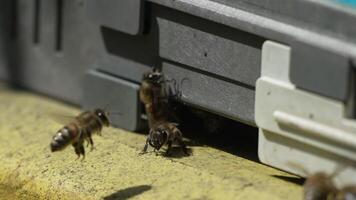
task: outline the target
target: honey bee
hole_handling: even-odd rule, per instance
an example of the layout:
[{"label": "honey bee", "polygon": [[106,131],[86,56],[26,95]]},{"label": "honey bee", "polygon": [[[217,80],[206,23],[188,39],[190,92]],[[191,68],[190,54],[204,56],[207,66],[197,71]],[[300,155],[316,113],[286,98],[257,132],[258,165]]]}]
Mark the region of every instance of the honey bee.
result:
[{"label": "honey bee", "polygon": [[288,163],[290,166],[295,167],[303,171],[308,176],[303,186],[304,190],[304,199],[307,200],[356,200],[356,185],[351,185],[345,186],[341,188],[336,187],[332,179],[343,170],[344,170],[345,166],[339,166],[332,174],[328,174],[324,172],[319,172],[309,175],[310,173],[301,166],[295,163]]},{"label": "honey bee", "polygon": [[336,187],[332,181],[332,176],[326,174],[322,172],[319,172],[308,177],[304,185],[304,199],[307,200],[356,200],[356,185],[350,185],[340,188],[340,189]]},{"label": "honey bee", "polygon": [[154,124],[161,122],[159,121],[164,121],[168,118],[169,114],[168,115],[169,106],[167,102],[167,97],[165,93],[165,89],[163,85],[164,81],[163,73],[158,70],[155,67],[152,71],[146,72],[143,76],[143,80],[139,91],[140,101],[144,104],[149,124],[149,128],[153,128]]},{"label": "honey bee", "polygon": [[91,150],[95,147],[92,139],[92,135],[96,133],[96,134],[101,135],[101,130],[102,132],[103,127],[109,127],[110,125],[109,116],[108,118],[109,113],[101,109],[96,109],[93,111],[87,111],[82,113],[76,117],[73,118],[69,123],[59,130],[57,132],[53,137],[50,146],[52,152],[58,151],[62,150],[71,144],[74,148],[75,152],[79,159],[81,155],[85,158],[84,141],[87,141],[88,145],[91,145]]},{"label": "honey bee", "polygon": [[182,139],[183,137],[181,131],[177,128],[178,124],[171,121],[176,117],[172,114],[168,99],[171,97],[166,93],[166,89],[164,83],[168,81],[164,80],[163,73],[158,70],[154,68],[153,70],[148,72],[144,74],[142,83],[140,89],[140,100],[145,106],[146,113],[148,117],[149,126],[150,130],[144,148],[140,154],[147,153],[148,144],[153,147],[155,151],[160,149],[163,145],[167,144],[168,148],[165,154],[169,154],[169,152],[173,143],[176,142],[181,146],[185,154],[189,154],[188,153],[186,146]]},{"label": "honey bee", "polygon": [[337,189],[333,183],[330,176],[329,177],[326,173],[320,172],[312,175],[307,178],[303,186],[304,188],[304,199],[307,200],[328,200],[335,199],[335,195],[338,190]]},{"label": "honey bee", "polygon": [[186,155],[190,155],[189,154],[188,150],[183,140],[183,136],[180,130],[177,128],[178,124],[174,123],[167,122],[163,122],[163,123],[158,124],[150,129],[149,134],[146,140],[145,146],[140,154],[143,154],[147,152],[148,146],[149,145],[153,147],[155,151],[159,151],[162,146],[167,145],[166,155],[169,155],[173,143],[178,143]]}]

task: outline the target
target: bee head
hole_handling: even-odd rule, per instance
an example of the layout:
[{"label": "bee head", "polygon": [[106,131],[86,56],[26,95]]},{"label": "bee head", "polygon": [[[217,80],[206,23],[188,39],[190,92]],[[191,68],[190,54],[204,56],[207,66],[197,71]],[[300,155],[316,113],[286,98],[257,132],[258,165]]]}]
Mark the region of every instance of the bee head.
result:
[{"label": "bee head", "polygon": [[108,126],[110,126],[110,123],[107,112],[103,111],[105,110],[100,109],[96,109],[95,111],[95,115],[99,118],[103,125]]},{"label": "bee head", "polygon": [[162,71],[161,73],[157,68],[155,68],[151,71],[147,72],[143,75],[143,80],[146,81],[147,81],[153,84],[160,84],[163,80],[162,81],[163,77]]},{"label": "bee head", "polygon": [[160,129],[151,129],[150,132],[150,137],[149,144],[157,150],[158,150],[166,143],[168,136],[168,134],[166,130]]}]

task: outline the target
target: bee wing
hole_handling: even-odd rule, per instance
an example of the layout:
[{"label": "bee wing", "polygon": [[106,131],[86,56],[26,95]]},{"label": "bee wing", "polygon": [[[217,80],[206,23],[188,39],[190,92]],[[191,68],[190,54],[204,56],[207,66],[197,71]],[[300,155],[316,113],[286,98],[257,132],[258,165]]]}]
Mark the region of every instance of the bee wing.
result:
[{"label": "bee wing", "polygon": [[76,116],[75,115],[65,114],[51,113],[49,114],[51,119],[56,122],[60,124],[65,125],[75,120],[76,118]]},{"label": "bee wing", "polygon": [[172,123],[168,123],[172,126],[178,127],[180,125],[178,123],[170,122]]}]

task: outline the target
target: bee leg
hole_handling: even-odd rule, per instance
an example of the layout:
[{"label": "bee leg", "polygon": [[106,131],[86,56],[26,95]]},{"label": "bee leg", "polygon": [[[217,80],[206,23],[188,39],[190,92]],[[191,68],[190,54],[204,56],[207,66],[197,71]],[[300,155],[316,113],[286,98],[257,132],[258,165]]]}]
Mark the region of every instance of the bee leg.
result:
[{"label": "bee leg", "polygon": [[186,144],[184,142],[182,137],[177,137],[176,140],[180,146],[182,150],[185,155],[190,155],[190,154],[187,147],[186,148]]},{"label": "bee leg", "polygon": [[91,151],[95,149],[93,141],[91,137],[89,137],[89,142],[91,146]]},{"label": "bee leg", "polygon": [[170,156],[171,154],[172,141],[168,141],[167,144],[167,149],[165,154],[166,156]]},{"label": "bee leg", "polygon": [[83,144],[81,144],[79,148],[80,148],[80,152],[83,157],[82,158],[82,162],[85,158],[85,150]]},{"label": "bee leg", "polygon": [[93,141],[91,137],[92,136],[88,136],[86,139],[87,143],[87,147],[89,147],[90,144],[91,147],[91,151],[93,151],[95,149]]},{"label": "bee leg", "polygon": [[174,97],[176,100],[180,99],[182,95],[181,86],[180,84],[176,84],[175,89]]},{"label": "bee leg", "polygon": [[81,158],[80,157],[80,150],[78,148],[78,143],[76,142],[77,143],[73,143],[72,145],[74,148],[74,150],[77,156],[78,156],[77,159]]},{"label": "bee leg", "polygon": [[183,135],[180,130],[176,127],[175,127],[173,131],[173,132],[175,136],[175,141],[178,142],[178,143],[182,149],[185,155],[190,155],[190,154],[186,146],[186,145],[183,140]]},{"label": "bee leg", "polygon": [[143,149],[139,154],[140,155],[142,155],[146,153],[148,148],[149,138],[147,138]]},{"label": "bee leg", "polygon": [[82,141],[81,143],[77,142],[75,143],[73,143],[73,145],[75,152],[76,153],[78,157],[77,159],[79,159],[82,154],[83,156],[83,157],[82,161],[85,157],[85,152],[84,147]]}]

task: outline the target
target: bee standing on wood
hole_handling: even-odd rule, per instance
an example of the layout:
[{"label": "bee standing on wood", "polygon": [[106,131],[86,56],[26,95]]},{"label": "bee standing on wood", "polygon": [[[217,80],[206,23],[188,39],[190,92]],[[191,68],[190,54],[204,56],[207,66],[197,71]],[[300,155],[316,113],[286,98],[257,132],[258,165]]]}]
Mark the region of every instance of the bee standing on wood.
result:
[{"label": "bee standing on wood", "polygon": [[165,81],[163,75],[163,73],[154,68],[153,70],[148,72],[144,74],[142,83],[140,89],[140,98],[141,102],[145,105],[145,108],[148,119],[150,131],[143,150],[140,154],[146,153],[149,144],[151,146],[156,150],[159,150],[163,145],[167,144],[168,148],[166,153],[168,154],[171,147],[174,142],[178,142],[183,149],[184,153],[188,154],[187,148],[182,139],[182,135],[181,131],[177,128],[178,124],[170,122],[174,116],[170,113],[171,109],[169,107],[168,98],[170,97],[165,93],[166,89],[164,86]]},{"label": "bee standing on wood", "polygon": [[190,155],[189,154],[188,150],[183,140],[183,136],[180,130],[177,128],[178,124],[174,123],[167,122],[163,122],[161,123],[156,125],[155,127],[151,128],[144,147],[141,153],[139,154],[143,154],[147,152],[148,145],[152,146],[156,152],[164,145],[167,145],[166,155],[169,155],[173,143],[178,143],[181,147],[183,151],[186,155]]},{"label": "bee standing on wood", "polygon": [[81,155],[85,158],[84,141],[86,141],[90,144],[93,150],[94,144],[92,138],[92,134],[96,133],[97,134],[101,135],[101,131],[104,126],[106,127],[110,126],[110,122],[108,117],[108,113],[101,109],[97,109],[93,111],[87,111],[82,113],[76,117],[75,117],[66,125],[55,134],[50,145],[52,153],[53,152],[62,150],[71,144],[74,148],[75,152],[78,156],[78,159]]}]

